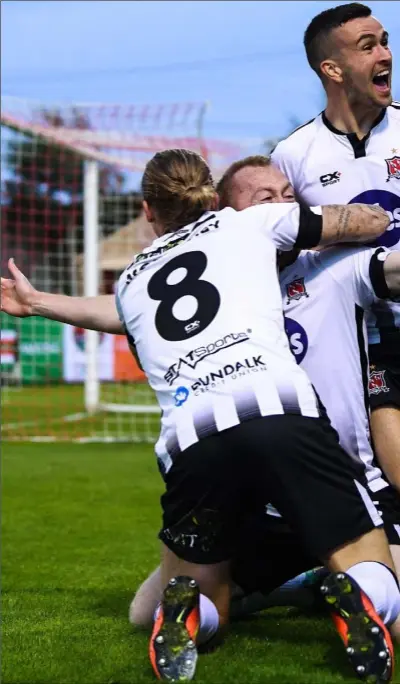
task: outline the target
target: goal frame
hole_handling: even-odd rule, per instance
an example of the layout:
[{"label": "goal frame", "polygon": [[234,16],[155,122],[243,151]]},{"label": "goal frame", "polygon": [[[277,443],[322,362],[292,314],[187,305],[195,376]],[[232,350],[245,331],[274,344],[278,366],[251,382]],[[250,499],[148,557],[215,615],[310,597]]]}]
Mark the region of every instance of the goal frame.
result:
[{"label": "goal frame", "polygon": [[[203,133],[205,115],[208,108],[208,103],[181,103],[174,105],[163,105],[143,106],[143,112],[150,110],[160,112],[164,106],[171,121],[180,111],[196,113],[195,135],[177,136],[153,134],[139,134],[131,131],[91,129],[76,129],[63,126],[57,127],[43,123],[28,109],[35,106],[40,110],[38,104],[16,98],[3,97],[1,117],[1,124],[15,131],[44,139],[51,145],[70,150],[83,159],[83,291],[84,297],[96,297],[100,292],[100,277],[99,250],[101,238],[99,227],[100,189],[100,169],[105,164],[119,168],[123,171],[142,172],[144,168],[143,153],[149,157],[160,150],[173,147],[186,147],[197,151],[207,159],[216,178],[232,159],[243,156],[243,149],[241,145],[227,141],[205,139]],[[101,399],[101,384],[98,360],[98,350],[101,336],[97,331],[84,330],[85,375],[83,386],[85,412],[90,416],[100,412],[127,414],[161,414],[157,404],[105,402]],[[85,111],[92,107],[104,108],[108,111],[113,105],[74,104],[75,109]],[[117,105],[116,107],[129,109],[130,105]],[[121,151],[130,155],[125,157]]]}]

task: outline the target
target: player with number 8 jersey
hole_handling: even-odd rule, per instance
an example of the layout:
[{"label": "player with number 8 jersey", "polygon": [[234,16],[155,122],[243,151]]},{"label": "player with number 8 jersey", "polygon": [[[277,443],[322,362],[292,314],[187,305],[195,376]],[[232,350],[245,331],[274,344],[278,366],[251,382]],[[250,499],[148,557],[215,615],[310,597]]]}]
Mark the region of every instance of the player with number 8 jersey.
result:
[{"label": "player with number 8 jersey", "polygon": [[[199,221],[160,238],[134,260],[119,280],[117,300],[125,324],[162,409],[162,431],[155,450],[166,472],[175,456],[200,439],[256,417],[293,413],[318,418],[321,409],[307,376],[296,364],[290,351],[284,330],[280,295],[275,266],[277,249],[289,249],[301,239],[298,205],[269,207],[255,207],[241,214],[229,208],[221,212],[208,212]],[[260,280],[260,273],[272,275]],[[322,218],[315,216],[317,224]]]},{"label": "player with number 8 jersey", "polygon": [[[159,153],[147,164],[142,183],[144,210],[158,238],[131,263],[119,279],[115,303],[130,344],[137,355],[162,408],[161,433],[155,449],[167,489],[162,497],[163,521],[159,537],[163,543],[162,586],[166,587],[155,617],[149,657],[159,679],[187,681],[194,677],[197,641],[229,620],[230,559],[234,551],[237,526],[245,515],[262,510],[268,500],[281,511],[309,551],[337,572],[371,559],[371,543],[374,547],[371,571],[378,586],[386,586],[387,598],[383,622],[352,577],[334,573],[326,582],[340,610],[343,593],[347,611],[354,610],[360,615],[363,649],[354,648],[354,663],[369,674],[391,678],[393,652],[384,621],[396,618],[400,608],[400,592],[393,588],[393,563],[379,514],[366,491],[363,471],[345,454],[306,373],[298,366],[290,350],[285,330],[277,268],[277,252],[357,239],[361,241],[382,234],[389,222],[385,211],[364,205],[307,209],[295,203],[258,205],[239,212],[229,208],[216,212],[217,198],[209,169],[199,156],[181,149]],[[196,579],[209,592],[200,597]],[[348,645],[347,625],[340,626]],[[344,597],[351,585],[352,600]],[[341,507],[334,506],[339,495]]]},{"label": "player with number 8 jersey", "polygon": [[[379,514],[365,488],[363,474],[341,447],[309,380],[292,355],[285,331],[277,269],[277,251],[328,244],[339,241],[364,241],[380,236],[389,225],[385,211],[362,204],[310,210],[295,204],[254,206],[240,213],[231,208],[216,212],[218,199],[209,168],[200,156],[186,150],[165,150],[148,162],[142,181],[144,211],[158,238],[132,262],[119,279],[114,310],[97,302],[98,315],[93,315],[92,304],[84,325],[121,330],[121,323],[158,397],[162,411],[162,427],[157,452],[166,487],[161,499],[163,517],[159,537],[162,541],[161,586],[165,588],[156,614],[148,654],[157,677],[166,681],[189,681],[194,677],[198,646],[229,621],[230,561],[234,553],[238,527],[246,516],[263,511],[268,500],[282,513],[309,552],[322,560],[333,572],[324,586],[339,612],[357,611],[358,625],[353,664],[377,680],[390,681],[394,654],[386,625],[400,613],[400,593],[392,575],[393,564]],[[34,291],[10,262],[10,270],[24,285],[2,280],[7,308],[16,315],[26,315],[23,293]],[[56,317],[71,320],[65,309],[74,309],[68,297],[37,295],[49,312],[57,307]],[[374,577],[369,600],[363,593],[363,586],[369,577]],[[347,634],[346,620],[339,621],[346,646],[353,638]],[[356,564],[358,580],[346,573]]]}]

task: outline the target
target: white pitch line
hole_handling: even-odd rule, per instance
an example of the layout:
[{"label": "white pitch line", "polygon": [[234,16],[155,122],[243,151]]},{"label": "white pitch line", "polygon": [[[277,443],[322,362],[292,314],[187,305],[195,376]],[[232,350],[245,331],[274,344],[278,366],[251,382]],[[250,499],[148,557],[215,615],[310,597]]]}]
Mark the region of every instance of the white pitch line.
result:
[{"label": "white pitch line", "polygon": [[[71,422],[81,420],[88,416],[84,411],[79,413],[71,414],[63,416],[56,418],[51,418],[50,421],[45,422],[59,422],[57,421],[66,422]],[[27,421],[25,422],[11,423],[7,423],[2,425],[2,429],[10,429],[36,426],[40,425],[43,421]]]}]

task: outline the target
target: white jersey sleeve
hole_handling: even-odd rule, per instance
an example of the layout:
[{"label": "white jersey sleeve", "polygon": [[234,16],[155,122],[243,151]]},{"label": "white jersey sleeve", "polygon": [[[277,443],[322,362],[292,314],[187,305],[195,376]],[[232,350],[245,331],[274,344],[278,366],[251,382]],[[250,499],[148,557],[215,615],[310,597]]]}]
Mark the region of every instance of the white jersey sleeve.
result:
[{"label": "white jersey sleeve", "polygon": [[298,187],[298,180],[296,170],[298,164],[293,154],[286,154],[284,140],[278,144],[270,155],[273,163],[275,164],[288,179],[295,189]]},{"label": "white jersey sleeve", "polygon": [[285,174],[294,188],[297,198],[305,202],[308,206],[320,204],[320,202],[310,202],[307,197],[303,197],[304,184],[304,180],[308,173],[307,167],[309,151],[313,149],[315,142],[317,123],[314,119],[295,129],[289,136],[278,143],[270,155],[273,163]]},{"label": "white jersey sleeve", "polygon": [[334,247],[319,252],[318,259],[321,265],[327,267],[334,264],[331,274],[347,288],[351,287],[353,292],[354,300],[362,309],[367,309],[374,303],[381,299],[387,299],[391,297],[387,286],[384,271],[384,263],[390,251],[384,248],[350,248],[346,251]]},{"label": "white jersey sleeve", "polygon": [[322,231],[322,207],[305,208],[297,203],[273,203],[254,206],[242,211],[243,218],[259,228],[265,235],[271,239],[275,247],[282,251],[289,251],[295,247],[305,249],[309,249],[319,244]]},{"label": "white jersey sleeve", "polygon": [[124,325],[124,317],[120,300],[120,295],[119,297],[118,289],[117,292],[115,294],[115,303],[117,312],[120,320],[123,325]]}]

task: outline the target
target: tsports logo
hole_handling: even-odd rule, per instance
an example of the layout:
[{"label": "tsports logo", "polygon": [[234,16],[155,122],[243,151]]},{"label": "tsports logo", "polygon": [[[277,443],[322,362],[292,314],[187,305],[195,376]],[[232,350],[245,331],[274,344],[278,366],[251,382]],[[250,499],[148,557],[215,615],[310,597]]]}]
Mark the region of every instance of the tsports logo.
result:
[{"label": "tsports logo", "polygon": [[243,342],[250,339],[249,336],[252,330],[247,330],[247,332],[231,333],[204,346],[201,346],[187,353],[184,357],[180,357],[177,362],[173,363],[168,369],[164,377],[169,386],[179,377],[181,369],[185,365],[192,369],[196,368],[197,364],[209,356],[217,353],[222,350]]}]

